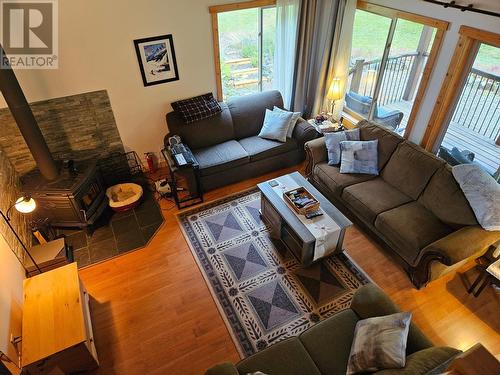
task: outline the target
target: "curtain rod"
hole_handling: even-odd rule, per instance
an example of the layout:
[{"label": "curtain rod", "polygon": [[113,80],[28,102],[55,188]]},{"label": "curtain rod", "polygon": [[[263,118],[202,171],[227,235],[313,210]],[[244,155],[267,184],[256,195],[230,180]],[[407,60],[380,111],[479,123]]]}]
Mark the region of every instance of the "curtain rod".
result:
[{"label": "curtain rod", "polygon": [[469,4],[466,6],[456,4],[456,1],[444,2],[445,1],[431,0],[424,0],[422,1],[432,3],[434,4],[441,5],[446,8],[450,7],[451,8],[459,9],[463,12],[465,11],[469,11],[492,16],[500,17],[500,13],[495,13],[497,12],[487,10],[474,8],[474,4]]}]

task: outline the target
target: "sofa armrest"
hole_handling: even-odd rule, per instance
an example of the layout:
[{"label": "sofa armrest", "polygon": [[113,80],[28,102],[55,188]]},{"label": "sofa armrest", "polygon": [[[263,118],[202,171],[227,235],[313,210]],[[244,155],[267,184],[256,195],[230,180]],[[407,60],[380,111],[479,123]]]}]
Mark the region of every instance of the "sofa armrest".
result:
[{"label": "sofa armrest", "polygon": [[434,375],[445,373],[447,367],[460,352],[459,350],[449,347],[432,347],[413,353],[406,358],[406,363],[403,368],[393,369],[389,369],[378,371],[374,374],[381,375],[404,375],[427,374],[425,375],[436,374]]},{"label": "sofa armrest", "polygon": [[302,149],[305,143],[309,141],[318,137],[318,133],[314,127],[302,118],[298,118],[297,122],[293,131],[292,137],[297,140],[300,149]]},{"label": "sofa armrest", "polygon": [[[352,303],[350,308],[362,319],[373,317],[389,315],[400,312],[401,311],[397,305],[378,287],[374,284],[367,284],[356,291],[353,297]],[[407,348],[407,354],[409,354],[431,347],[432,343],[413,322],[411,323],[408,337]]]},{"label": "sofa armrest", "polygon": [[432,243],[423,249],[418,258],[418,263],[425,258],[428,261],[434,257],[442,263],[449,266],[462,261],[468,258],[474,257],[478,257],[487,250],[493,244],[500,240],[500,231],[488,231],[483,229],[479,226],[466,226]]},{"label": "sofa armrest", "polygon": [[205,372],[205,375],[239,375],[239,373],[237,369],[233,364],[229,363],[223,363],[215,366],[211,368]]},{"label": "sofa armrest", "polygon": [[319,163],[328,159],[327,151],[325,143],[325,138],[321,137],[313,140],[308,141],[304,146],[306,153],[307,162],[306,169],[306,176],[311,177],[314,166]]}]

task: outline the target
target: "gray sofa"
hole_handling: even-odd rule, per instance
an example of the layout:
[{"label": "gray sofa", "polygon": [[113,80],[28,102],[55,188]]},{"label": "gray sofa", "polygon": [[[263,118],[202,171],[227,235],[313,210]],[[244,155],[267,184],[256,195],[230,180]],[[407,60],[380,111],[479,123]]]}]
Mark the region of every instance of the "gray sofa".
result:
[{"label": "gray sofa", "polygon": [[291,136],[285,143],[259,138],[258,135],[261,129],[266,109],[272,110],[274,106],[283,108],[283,100],[279,91],[269,91],[261,93],[232,98],[225,103],[221,103],[222,112],[213,117],[189,124],[185,124],[179,114],[174,111],[167,114],[166,118],[169,132],[165,138],[165,144],[170,135],[179,135],[185,144],[190,147],[200,166],[200,173],[203,190],[209,190],[282,168],[298,164],[305,159],[304,143],[319,136],[313,127],[300,117]]}]

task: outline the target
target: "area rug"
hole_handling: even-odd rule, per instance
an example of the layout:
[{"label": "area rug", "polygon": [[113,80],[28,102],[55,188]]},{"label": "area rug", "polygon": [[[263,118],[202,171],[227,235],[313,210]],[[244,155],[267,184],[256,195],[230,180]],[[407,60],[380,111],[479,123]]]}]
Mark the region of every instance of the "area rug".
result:
[{"label": "area rug", "polygon": [[260,191],[253,189],[179,213],[177,218],[187,241],[239,352],[243,358],[291,336],[296,336],[324,318],[349,307],[355,290],[371,281],[344,252],[327,258],[304,269],[280,241],[274,241],[270,238],[268,229],[260,216]]}]

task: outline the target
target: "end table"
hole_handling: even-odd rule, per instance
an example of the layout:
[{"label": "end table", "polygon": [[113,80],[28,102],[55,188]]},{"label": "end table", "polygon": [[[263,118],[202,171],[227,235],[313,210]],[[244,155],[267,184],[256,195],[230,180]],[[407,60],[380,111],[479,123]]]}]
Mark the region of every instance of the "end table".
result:
[{"label": "end table", "polygon": [[[180,209],[186,208],[203,202],[203,189],[201,183],[199,165],[197,162],[180,167],[176,165],[170,149],[164,147],[161,152],[170,170],[170,176],[172,195],[179,210]],[[178,174],[184,176],[188,181],[188,189],[189,195],[185,197],[180,196],[178,189],[179,178]]]}]

